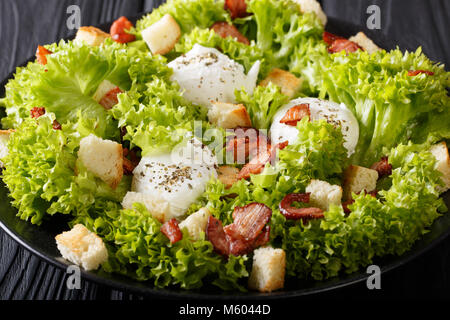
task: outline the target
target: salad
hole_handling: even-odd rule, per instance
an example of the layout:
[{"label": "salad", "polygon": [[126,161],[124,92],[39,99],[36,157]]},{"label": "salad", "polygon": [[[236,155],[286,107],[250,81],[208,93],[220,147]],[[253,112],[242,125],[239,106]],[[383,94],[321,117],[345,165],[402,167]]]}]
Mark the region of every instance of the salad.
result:
[{"label": "salad", "polygon": [[440,195],[450,188],[450,162],[447,145],[450,138],[449,74],[441,64],[430,61],[419,48],[414,52],[381,49],[361,32],[348,39],[324,31],[327,19],[317,2],[310,0],[170,0],[133,24],[124,16],[113,22],[109,34],[94,27],[80,27],[75,39],[37,47],[36,60],[16,69],[15,77],[7,83],[0,107],[5,109],[0,136],[1,177],[20,218],[38,226],[55,215],[67,215],[71,221],[55,239],[62,257],[86,269],[122,274],[157,287],[199,288],[209,284],[224,290],[257,290],[265,293],[283,288],[292,279],[322,280],[358,270],[382,256],[404,254],[447,209]]}]

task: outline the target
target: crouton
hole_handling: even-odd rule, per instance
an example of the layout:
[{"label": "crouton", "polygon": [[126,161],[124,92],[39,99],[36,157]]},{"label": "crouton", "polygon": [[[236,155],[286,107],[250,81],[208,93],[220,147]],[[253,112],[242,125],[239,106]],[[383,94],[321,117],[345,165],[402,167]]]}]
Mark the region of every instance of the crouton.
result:
[{"label": "crouton", "polygon": [[134,192],[130,191],[125,196],[122,201],[122,205],[124,209],[132,209],[133,203],[139,203],[143,204],[154,218],[163,223],[169,220],[169,216],[167,214],[170,208],[170,204],[156,193],[154,194],[146,194],[138,192]]},{"label": "crouton", "polygon": [[233,129],[237,127],[250,127],[252,126],[250,118],[248,113],[244,105],[240,104],[236,104],[217,102],[212,102],[212,106],[208,112],[208,118],[210,122],[216,125],[225,129]]},{"label": "crouton", "polygon": [[327,17],[323,10],[322,9],[320,3],[316,0],[294,0],[295,2],[299,4],[301,12],[305,13],[308,12],[313,12],[317,15],[323,26],[325,26],[327,22]]},{"label": "crouton", "polygon": [[238,168],[230,166],[220,166],[218,169],[218,180],[222,182],[224,184],[226,188],[230,188],[235,182],[239,181],[238,177],[239,173],[240,170]]},{"label": "crouton", "polygon": [[280,87],[281,93],[289,97],[289,98],[293,98],[298,90],[299,90],[302,84],[303,80],[294,76],[293,74],[287,71],[276,68],[274,68],[265,79],[261,81],[259,85],[264,87],[271,83],[272,83]]},{"label": "crouton", "polygon": [[103,80],[98,87],[95,93],[94,94],[93,99],[98,102],[100,102],[103,97],[109,92],[114,89],[118,87],[117,86],[107,80]]},{"label": "crouton", "polygon": [[92,134],[80,140],[80,147],[78,153],[79,158],[87,169],[106,183],[112,188],[115,189],[122,179],[123,173],[123,154],[122,145],[116,142],[109,140],[104,140]]},{"label": "crouton", "polygon": [[65,259],[81,267],[86,270],[95,270],[108,259],[108,252],[101,238],[81,224],[77,224],[69,231],[63,232],[55,237],[58,249],[63,257]]},{"label": "crouton", "polygon": [[8,143],[10,136],[11,133],[15,131],[16,130],[11,129],[7,130],[0,130],[0,169],[4,167],[4,163],[1,160],[7,156],[9,152],[8,147]]},{"label": "crouton", "polygon": [[377,51],[381,50],[375,43],[362,32],[358,32],[357,34],[349,38],[349,40],[354,42],[356,43],[366,51],[370,54],[371,54]]},{"label": "crouton", "polygon": [[190,215],[179,224],[180,229],[186,228],[188,230],[189,234],[193,240],[199,240],[200,238],[201,232],[206,232],[206,228],[209,216],[210,216],[210,211],[206,208],[201,208],[201,209]]},{"label": "crouton", "polygon": [[250,289],[257,290],[261,292],[270,292],[284,287],[284,283],[286,262],[286,256],[283,249],[275,249],[271,247],[262,247],[254,250],[252,271],[251,272],[248,283]]},{"label": "crouton", "polygon": [[344,194],[344,199],[348,200],[352,199],[352,193],[359,193],[363,191],[370,192],[375,190],[378,177],[378,172],[375,170],[355,165],[351,165],[344,173],[344,184],[343,188]]},{"label": "crouton", "polygon": [[340,205],[343,191],[341,186],[336,185],[332,185],[326,181],[316,180],[312,179],[306,188],[306,192],[310,194],[310,202],[309,202],[312,206],[317,207],[327,212],[331,204]]},{"label": "crouton", "polygon": [[441,193],[445,192],[450,189],[450,159],[448,150],[445,140],[431,147],[430,152],[433,154],[437,161],[434,167],[443,174],[441,178],[444,183],[444,186],[439,186],[437,190]]},{"label": "crouton", "polygon": [[74,40],[74,42],[79,43],[83,42],[89,45],[94,46],[99,46],[108,38],[110,38],[110,34],[107,33],[97,28],[90,26],[83,26],[85,27],[80,27],[78,31]]},{"label": "crouton", "polygon": [[181,30],[178,24],[174,18],[171,15],[167,14],[158,21],[145,29],[141,33],[142,37],[148,46],[151,52],[156,55],[157,54],[163,55],[171,51],[175,46],[179,39],[181,35]]}]

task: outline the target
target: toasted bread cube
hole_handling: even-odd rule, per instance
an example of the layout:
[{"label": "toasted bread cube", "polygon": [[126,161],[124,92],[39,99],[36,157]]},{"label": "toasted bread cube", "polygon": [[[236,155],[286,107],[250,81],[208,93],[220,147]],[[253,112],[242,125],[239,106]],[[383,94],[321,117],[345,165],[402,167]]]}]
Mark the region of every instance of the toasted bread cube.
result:
[{"label": "toasted bread cube", "polygon": [[163,55],[171,51],[175,46],[179,39],[181,35],[181,30],[178,24],[174,18],[170,15],[166,14],[158,21],[145,29],[141,33],[142,37],[148,46],[152,54],[158,54]]},{"label": "toasted bread cube", "polygon": [[98,87],[95,93],[94,94],[93,99],[98,102],[100,102],[103,97],[109,92],[114,89],[118,87],[117,86],[107,80],[103,80]]},{"label": "toasted bread cube", "polygon": [[371,54],[377,51],[381,50],[375,43],[362,32],[358,32],[357,34],[349,38],[349,40],[354,42],[356,43],[366,51],[370,54]]},{"label": "toasted bread cube", "polygon": [[293,0],[296,2],[300,5],[301,12],[305,13],[308,12],[315,12],[321,22],[323,26],[325,26],[327,22],[327,17],[323,10],[322,9],[320,3],[316,0]]},{"label": "toasted bread cube", "polygon": [[4,163],[1,160],[7,156],[9,152],[8,147],[8,143],[10,136],[11,133],[15,131],[16,130],[11,129],[7,130],[0,130],[0,169],[4,167]]},{"label": "toasted bread cube", "polygon": [[108,252],[101,238],[81,224],[77,224],[69,231],[63,232],[55,237],[58,249],[63,257],[65,259],[81,267],[86,270],[95,270],[108,259]]},{"label": "toasted bread cube", "polygon": [[201,208],[196,212],[190,215],[179,224],[180,229],[186,228],[188,230],[189,234],[193,240],[199,240],[202,232],[206,232],[206,228],[209,216],[210,216],[210,211],[206,208]]},{"label": "toasted bread cube", "polygon": [[433,154],[437,161],[435,165],[436,170],[440,171],[442,174],[441,178],[444,183],[444,186],[439,186],[437,190],[441,193],[445,192],[450,189],[450,159],[449,155],[448,148],[445,141],[443,141],[431,147],[430,152]]},{"label": "toasted bread cube", "polygon": [[236,104],[217,102],[212,102],[212,106],[208,112],[208,118],[210,122],[216,125],[225,129],[233,129],[237,127],[251,127],[251,120],[247,111],[244,105],[240,104]]},{"label": "toasted bread cube", "polygon": [[325,181],[317,180],[313,179],[306,188],[306,192],[310,194],[310,203],[313,207],[317,207],[327,212],[331,204],[340,205],[341,203],[343,191],[341,186],[336,185],[332,185]]},{"label": "toasted bread cube", "polygon": [[293,74],[287,71],[276,68],[274,68],[265,79],[261,81],[259,85],[264,87],[271,83],[272,83],[280,87],[281,93],[289,97],[289,98],[293,98],[296,93],[300,88],[302,84],[303,80],[294,76]]},{"label": "toasted bread cube", "polygon": [[254,250],[252,271],[251,272],[248,283],[250,289],[257,290],[261,292],[270,292],[284,287],[284,283],[286,263],[286,256],[283,249],[275,249],[271,247],[262,247]]},{"label": "toasted bread cube", "polygon": [[94,46],[99,46],[108,38],[110,38],[110,34],[107,33],[97,28],[90,26],[84,26],[79,28],[75,37],[74,42],[78,43],[83,42],[89,45]]},{"label": "toasted bread cube", "polygon": [[344,173],[344,199],[349,201],[352,197],[352,193],[359,193],[363,191],[368,192],[375,190],[378,177],[378,172],[375,170],[355,165],[351,165]]},{"label": "toasted bread cube", "polygon": [[132,209],[134,203],[140,203],[144,205],[153,217],[162,223],[166,222],[170,218],[168,214],[170,208],[170,204],[156,194],[147,194],[136,192],[129,191],[125,196],[122,201],[122,205],[124,209]]},{"label": "toasted bread cube", "polygon": [[109,140],[104,140],[92,134],[80,140],[80,147],[78,152],[78,156],[87,169],[106,183],[112,188],[115,189],[122,179],[123,173],[123,154],[122,145],[116,142]]},{"label": "toasted bread cube", "polygon": [[235,167],[229,166],[220,166],[217,171],[218,173],[218,180],[222,182],[228,190],[232,185],[238,181],[239,181],[238,177],[239,173],[239,169]]}]

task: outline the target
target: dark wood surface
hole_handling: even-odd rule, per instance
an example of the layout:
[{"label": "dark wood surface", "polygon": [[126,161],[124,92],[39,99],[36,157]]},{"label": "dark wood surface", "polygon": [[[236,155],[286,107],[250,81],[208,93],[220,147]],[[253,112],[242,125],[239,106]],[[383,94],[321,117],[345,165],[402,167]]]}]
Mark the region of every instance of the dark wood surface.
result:
[{"label": "dark wood surface", "polygon": [[[0,0],[0,79],[4,78],[20,64],[33,55],[38,44],[50,43],[74,33],[66,27],[67,9],[69,5],[76,4],[80,6],[82,16],[81,25],[95,25],[110,21],[122,15],[133,16],[141,12],[146,12],[163,1],[159,0],[76,0]],[[354,0],[323,0],[322,4],[328,15],[361,25],[363,30],[368,16],[366,9],[369,4],[378,4],[381,10],[381,27],[380,32],[393,39],[405,37],[410,45],[404,49],[414,50],[418,45],[422,45],[425,53],[434,60],[449,64],[450,54],[448,40],[450,0],[412,0],[408,1]],[[143,298],[132,294],[115,290],[82,280],[81,290],[70,290],[66,288],[66,276],[65,271],[57,269],[36,257],[11,239],[4,231],[0,229],[0,299],[73,300],[92,300],[96,299],[109,300],[134,300]],[[382,275],[381,290],[368,290],[364,283],[322,294],[313,298],[345,299],[424,298],[450,298],[450,239],[446,239],[432,250],[404,266]]]}]

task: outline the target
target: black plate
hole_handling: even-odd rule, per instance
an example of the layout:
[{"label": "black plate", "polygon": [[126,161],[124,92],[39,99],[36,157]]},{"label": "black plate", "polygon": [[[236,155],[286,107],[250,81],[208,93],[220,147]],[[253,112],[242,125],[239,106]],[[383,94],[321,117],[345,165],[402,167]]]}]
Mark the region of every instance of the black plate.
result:
[{"label": "black plate", "polygon": [[[308,281],[293,279],[289,279],[284,290],[266,294],[251,292],[246,293],[232,292],[223,292],[216,288],[206,287],[199,290],[188,291],[180,289],[156,289],[147,283],[138,282],[120,275],[110,274],[101,271],[81,272],[82,276],[87,280],[121,290],[144,295],[151,295],[170,298],[211,299],[274,299],[309,295],[348,286],[365,280],[367,276],[363,268],[359,272],[334,278],[324,281]],[[46,261],[65,270],[69,264],[59,256],[54,237],[67,229],[67,217],[56,215],[38,227],[16,217],[17,211],[11,205],[8,196],[8,189],[0,179],[0,226],[11,236],[24,247]],[[423,254],[445,239],[450,233],[450,214],[447,213],[436,220],[427,234],[415,244],[413,248],[402,256],[390,256],[375,260],[374,264],[380,266],[382,273],[387,272],[402,265]],[[342,36],[349,37],[362,29],[358,26],[334,19],[330,17],[326,29],[331,32]],[[405,48],[400,38],[398,42],[386,38],[378,31],[365,30],[363,31],[380,46],[388,50],[396,47]],[[10,74],[0,85],[0,97],[4,96],[4,86],[14,74]],[[450,191],[443,195],[446,204],[450,207]],[[103,30],[108,31],[110,24],[100,25]],[[0,119],[4,116],[4,109],[0,109]],[[135,21],[140,17],[134,17],[131,21]]]}]

